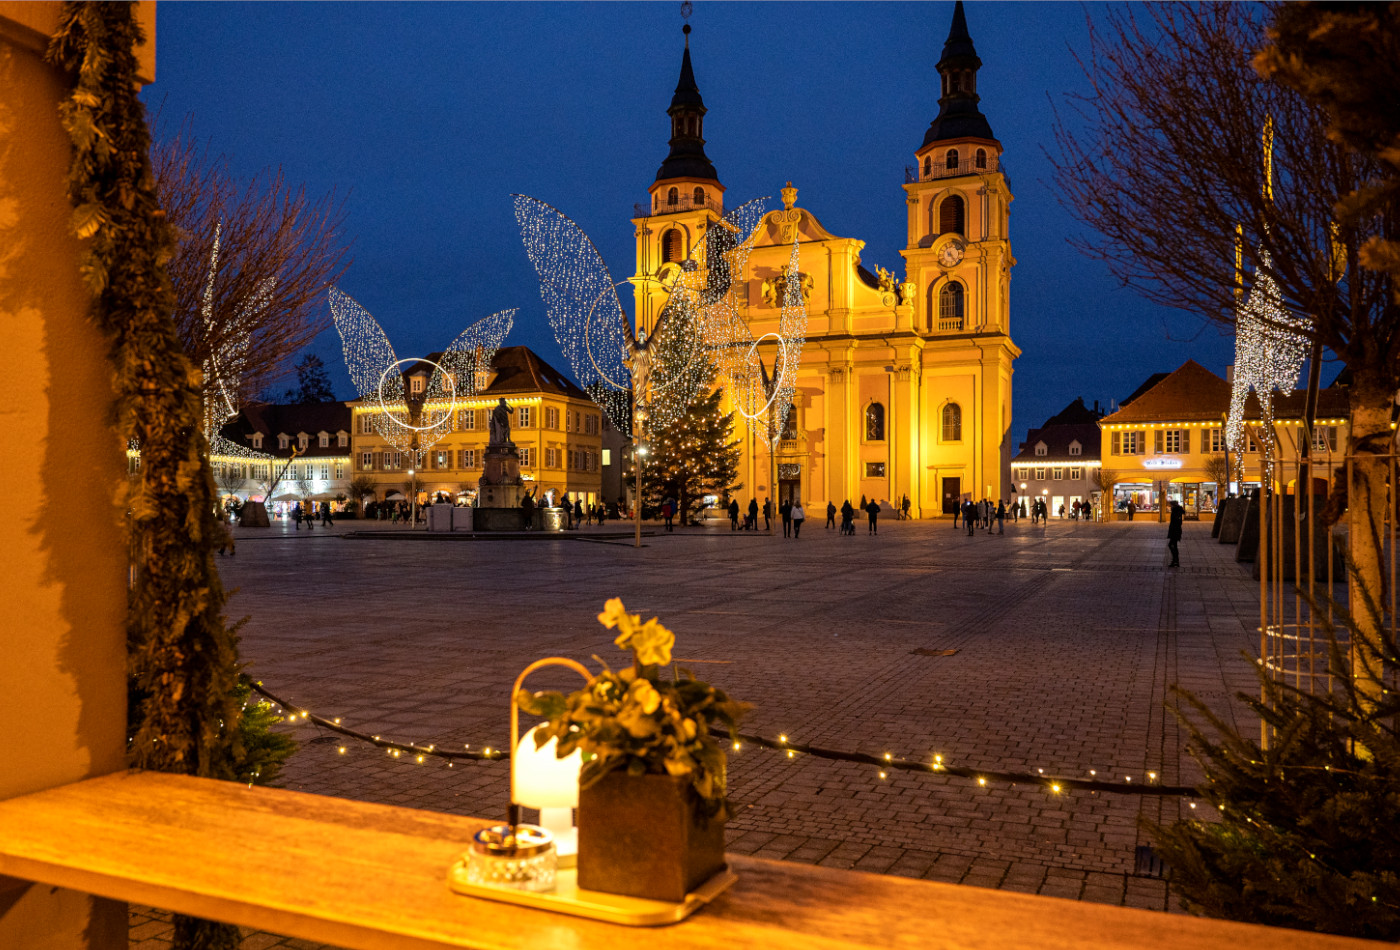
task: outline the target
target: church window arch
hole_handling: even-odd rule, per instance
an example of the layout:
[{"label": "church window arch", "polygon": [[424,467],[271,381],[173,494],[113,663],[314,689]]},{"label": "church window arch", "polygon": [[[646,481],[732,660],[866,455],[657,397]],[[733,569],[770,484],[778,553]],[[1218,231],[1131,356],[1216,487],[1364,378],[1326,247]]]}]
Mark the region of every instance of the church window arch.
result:
[{"label": "church window arch", "polygon": [[926,156],[923,163],[923,174],[926,179],[931,173],[931,157]]},{"label": "church window arch", "polygon": [[950,402],[943,407],[941,423],[941,442],[962,442],[962,414],[960,405],[954,402]]},{"label": "church window arch", "polygon": [[984,170],[988,167],[987,162],[987,155],[986,150],[982,148],[978,148],[975,153],[975,168]]},{"label": "church window arch", "polygon": [[954,233],[961,234],[965,232],[965,203],[960,195],[950,195],[943,200],[939,207],[939,234]]},{"label": "church window arch", "polygon": [[703,205],[705,198],[705,193],[702,187],[697,186],[694,190],[693,195],[693,203],[697,206]]},{"label": "church window arch", "polygon": [[664,233],[662,239],[662,257],[663,263],[678,262],[684,260],[684,246],[682,234],[677,228],[671,228]]},{"label": "church window arch", "polygon": [[679,193],[677,187],[671,187],[668,192],[668,205],[674,207],[679,203]]},{"label": "church window arch", "polygon": [[962,331],[965,325],[965,290],[962,284],[955,280],[950,280],[938,290],[937,303],[938,317],[937,329],[941,331]]},{"label": "church window arch", "polygon": [[957,149],[949,149],[946,158],[946,169],[950,171],[956,171],[959,167],[959,153]]},{"label": "church window arch", "polygon": [[873,442],[880,442],[885,441],[885,409],[882,403],[872,401],[867,407],[865,416],[866,430],[866,441]]}]

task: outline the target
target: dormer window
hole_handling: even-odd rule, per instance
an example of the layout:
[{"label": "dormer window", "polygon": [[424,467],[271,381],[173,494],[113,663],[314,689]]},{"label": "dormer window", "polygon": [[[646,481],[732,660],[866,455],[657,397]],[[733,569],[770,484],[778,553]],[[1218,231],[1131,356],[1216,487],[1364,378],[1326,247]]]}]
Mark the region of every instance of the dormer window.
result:
[{"label": "dormer window", "polygon": [[309,444],[310,436],[306,433],[298,433],[298,444],[300,449],[305,450]]},{"label": "dormer window", "polygon": [[424,390],[424,377],[420,375],[415,375],[410,378],[410,392],[415,395],[422,394]]},{"label": "dormer window", "polygon": [[284,450],[290,447],[290,437],[284,433],[279,433],[278,438],[278,448]]},{"label": "dormer window", "polygon": [[1047,445],[1040,441],[1035,447],[1035,455],[1039,457],[1043,457],[1047,455]]},{"label": "dormer window", "polygon": [[1069,455],[1074,456],[1078,456],[1082,454],[1082,445],[1076,440],[1071,443],[1069,447]]},{"label": "dormer window", "polygon": [[489,382],[489,370],[482,369],[477,371],[475,375],[475,391],[479,393],[487,389]]},{"label": "dormer window", "polygon": [[250,440],[251,444],[254,449],[261,450],[263,441],[263,434],[256,432],[251,435]]},{"label": "dormer window", "polygon": [[329,447],[329,433],[323,431],[318,434],[318,447],[325,448]]},{"label": "dormer window", "polygon": [[349,443],[349,437],[348,433],[342,430],[337,433],[337,447],[342,447],[340,448],[348,447]]}]

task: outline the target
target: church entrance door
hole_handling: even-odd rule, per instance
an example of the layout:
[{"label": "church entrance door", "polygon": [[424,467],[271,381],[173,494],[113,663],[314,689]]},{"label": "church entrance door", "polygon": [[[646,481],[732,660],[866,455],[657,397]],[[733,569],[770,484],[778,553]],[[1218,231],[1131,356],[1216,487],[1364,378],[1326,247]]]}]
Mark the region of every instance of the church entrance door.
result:
[{"label": "church entrance door", "polygon": [[779,494],[778,503],[780,504],[784,501],[792,503],[800,499],[800,479],[781,479],[779,482]]},{"label": "church entrance door", "polygon": [[943,477],[942,482],[942,512],[949,515],[957,513],[961,498],[960,477]]}]

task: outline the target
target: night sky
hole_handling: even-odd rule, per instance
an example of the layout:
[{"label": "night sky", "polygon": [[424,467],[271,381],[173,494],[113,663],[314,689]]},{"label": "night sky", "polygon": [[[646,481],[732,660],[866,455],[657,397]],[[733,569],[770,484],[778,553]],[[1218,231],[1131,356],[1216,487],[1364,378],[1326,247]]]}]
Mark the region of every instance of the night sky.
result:
[{"label": "night sky", "polygon": [[[556,205],[588,231],[618,281],[631,275],[634,259],[631,217],[667,152],[667,108],[678,76],[682,42],[680,3],[159,3],[157,78],[143,96],[164,129],[190,117],[195,132],[243,179],[274,165],[315,194],[334,189],[345,197],[353,263],[340,285],[383,324],[400,358],[438,351],[470,323],[506,307],[521,309],[507,344],[526,344],[564,371],[514,219],[509,194],[520,191]],[[693,68],[706,105],[706,151],[719,172],[728,208],[764,194],[781,208],[778,191],[789,178],[799,189],[798,202],[834,234],[865,240],[864,265],[904,272],[898,250],[905,244],[904,172],[937,110],[939,58],[953,3],[697,3],[691,17]],[[1053,109],[1086,84],[1072,53],[1087,51],[1086,16],[1100,16],[1105,7],[1072,3],[971,3],[966,18],[980,57],[980,105],[1002,145],[1012,189],[1012,337],[1024,354],[1015,364],[1013,441],[1078,396],[1106,403],[1131,393],[1147,375],[1195,359],[1223,376],[1233,340],[1194,316],[1148,304],[1066,243],[1078,226],[1062,210],[1050,185]],[[355,397],[332,327],[315,344],[343,398]]]}]

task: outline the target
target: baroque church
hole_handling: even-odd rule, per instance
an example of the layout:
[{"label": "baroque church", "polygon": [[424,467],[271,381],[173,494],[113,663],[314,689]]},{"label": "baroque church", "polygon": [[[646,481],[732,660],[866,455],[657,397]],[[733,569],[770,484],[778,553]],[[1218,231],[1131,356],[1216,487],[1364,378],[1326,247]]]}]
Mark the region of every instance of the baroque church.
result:
[{"label": "baroque church", "polygon": [[[1021,354],[1009,335],[1009,207],[1012,197],[1001,167],[1001,146],[978,106],[977,75],[981,64],[968,31],[962,2],[958,2],[937,69],[942,78],[938,113],[924,135],[905,177],[906,275],[902,281],[884,270],[874,275],[861,265],[862,240],[834,235],[809,210],[798,205],[792,183],[782,190],[784,206],[763,218],[739,291],[740,312],[756,338],[778,329],[781,301],[773,291],[797,238],[808,325],[793,407],[776,450],[777,491],[768,445],[735,416],[735,435],[742,443],[739,480],[742,495],[802,500],[813,512],[864,496],[897,508],[907,495],[914,518],[948,515],[961,498],[1010,498],[1012,362]],[[636,242],[635,294],[638,329],[650,331],[666,302],[662,268],[689,257],[693,243],[724,214],[724,188],[703,147],[704,104],[692,71],[687,28],[679,81],[668,111],[671,122],[670,150],[649,189],[650,201],[633,220]],[[773,346],[763,356],[771,368]]]}]

